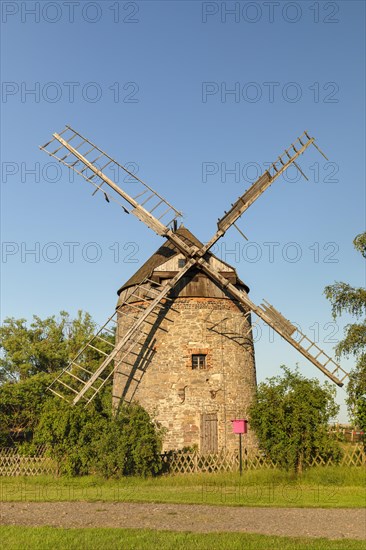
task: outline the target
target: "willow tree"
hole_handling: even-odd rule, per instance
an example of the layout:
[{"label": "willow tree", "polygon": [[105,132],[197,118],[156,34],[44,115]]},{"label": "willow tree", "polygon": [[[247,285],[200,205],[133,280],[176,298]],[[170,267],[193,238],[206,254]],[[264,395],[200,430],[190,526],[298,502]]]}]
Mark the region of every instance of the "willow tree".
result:
[{"label": "willow tree", "polygon": [[[324,292],[326,296],[330,301],[332,305],[332,312],[335,319],[339,317],[343,314],[349,314],[355,318],[355,322],[348,324],[345,328],[345,337],[338,344],[335,351],[339,359],[342,356],[355,358],[355,367],[351,370],[350,379],[347,387],[348,395],[347,403],[350,415],[356,425],[366,433],[366,321],[365,317],[366,311],[366,290],[362,287],[354,287],[347,283],[343,282],[336,282],[326,287]],[[353,243],[356,250],[366,259],[366,233],[361,233],[354,239]]]}]

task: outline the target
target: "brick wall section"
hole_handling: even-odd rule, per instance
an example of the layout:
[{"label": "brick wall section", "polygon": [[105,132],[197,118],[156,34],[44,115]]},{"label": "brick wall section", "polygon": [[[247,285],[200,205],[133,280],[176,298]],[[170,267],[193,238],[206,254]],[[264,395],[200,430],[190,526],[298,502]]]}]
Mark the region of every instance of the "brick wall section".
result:
[{"label": "brick wall section", "polygon": [[[164,311],[153,327],[147,323],[144,328],[149,335],[145,338],[149,345],[147,362],[132,353],[116,370],[114,378],[113,399],[114,407],[118,406],[128,376],[132,373],[134,379],[127,394],[137,400],[166,430],[163,451],[195,446],[201,448],[201,414],[216,413],[218,421],[218,450],[235,450],[238,446],[238,436],[233,434],[230,419],[247,417],[247,411],[254,397],[256,385],[254,350],[250,331],[250,318],[239,305],[227,298],[178,298],[174,300],[172,307]],[[191,354],[207,353],[207,369],[191,369]],[[119,319],[118,334],[122,335],[132,322],[123,314]],[[249,434],[243,437],[248,446],[256,446],[255,437],[249,427]],[[138,364],[142,370],[136,368]]]}]

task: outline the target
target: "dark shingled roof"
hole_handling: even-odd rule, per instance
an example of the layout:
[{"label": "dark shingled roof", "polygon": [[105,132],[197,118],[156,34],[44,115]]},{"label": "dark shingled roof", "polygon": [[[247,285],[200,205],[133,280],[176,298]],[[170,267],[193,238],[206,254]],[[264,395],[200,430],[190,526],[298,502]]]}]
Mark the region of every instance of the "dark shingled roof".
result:
[{"label": "dark shingled roof", "polygon": [[[131,286],[138,285],[147,277],[151,277],[152,273],[161,265],[165,263],[170,258],[180,253],[168,239],[167,239],[165,243],[147,260],[117,292],[118,296],[121,291]],[[194,245],[200,248],[204,245],[188,230],[188,229],[181,225],[175,232],[189,246]],[[209,252],[208,251],[208,256],[214,257],[232,269],[233,269],[236,275],[236,271],[233,267]],[[247,292],[249,291],[249,287],[237,277],[237,283],[244,286]]]}]

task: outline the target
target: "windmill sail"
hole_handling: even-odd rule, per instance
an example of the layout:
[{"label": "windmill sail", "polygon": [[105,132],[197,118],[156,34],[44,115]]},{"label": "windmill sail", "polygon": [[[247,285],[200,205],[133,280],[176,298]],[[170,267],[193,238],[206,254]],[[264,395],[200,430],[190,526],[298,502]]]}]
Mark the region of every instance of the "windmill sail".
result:
[{"label": "windmill sail", "polygon": [[315,138],[310,137],[306,130],[301,136],[296,139],[294,143],[280,155],[277,158],[264,173],[260,176],[244,194],[240,196],[230,209],[218,222],[218,230],[212,238],[200,252],[203,254],[212,247],[243,214],[264,192],[279,177],[293,164],[295,165],[304,177],[306,177],[299,166],[296,161],[306,150],[310,145],[314,145],[321,154],[326,158],[324,154],[315,143]]},{"label": "windmill sail", "polygon": [[203,260],[201,264],[204,271],[220,284],[225,286],[226,290],[235,298],[249,308],[268,325],[270,326],[305,357],[334,382],[342,388],[344,379],[348,376],[347,372],[321,349],[316,343],[311,340],[289,321],[283,315],[267,302],[258,306],[251,301],[247,295],[240,291],[233,285],[226,280],[216,269],[207,262]]},{"label": "windmill sail", "polygon": [[[94,194],[102,190],[108,199],[116,202],[122,206],[125,212],[132,213],[149,225],[153,222],[152,229],[160,235],[165,235],[167,228],[183,215],[158,193],[124,166],[116,161],[100,148],[68,125],[62,132],[53,134],[53,139],[39,148],[81,176],[95,187]],[[124,181],[126,187],[129,187],[129,193],[122,190],[114,181],[127,175],[128,182]]]},{"label": "windmill sail", "polygon": [[[108,323],[116,323],[116,315],[123,314],[121,308],[115,313],[69,365],[55,380],[50,388],[55,394],[67,399],[73,404],[83,400],[89,403],[108,381],[116,369],[126,377],[125,386],[122,392],[122,400],[131,401],[143,373],[137,373],[134,363],[130,363],[131,354],[148,359],[154,352],[152,343],[146,344],[145,325],[151,323],[151,319],[163,305],[170,292],[191,267],[195,266],[202,270],[233,297],[252,311],[271,327],[335,383],[341,387],[348,373],[270,304],[266,302],[258,306],[251,301],[246,294],[237,288],[207,260],[206,252],[215,244],[246,210],[292,163],[302,172],[296,161],[311,144],[319,149],[307,132],[301,135],[232,206],[218,222],[218,229],[210,241],[204,246],[189,245],[175,232],[169,228],[182,214],[150,187],[81,134],[67,126],[62,132],[53,134],[53,139],[40,148],[95,186],[94,194],[101,190],[107,200],[115,200],[128,212],[133,214],[159,235],[168,238],[177,250],[185,255],[186,262],[172,279],[167,279],[165,285],[155,285],[155,289],[145,286],[146,280],[142,281],[140,290],[148,294],[154,291],[154,296],[150,296],[136,307],[129,327],[109,353],[97,347],[96,342],[104,339],[104,331],[109,330]],[[115,173],[120,170],[132,177],[132,188],[127,191],[118,186],[113,179],[104,172],[108,169]],[[91,371],[79,361],[87,348],[99,353],[101,359],[97,368]],[[128,301],[123,305],[131,306]]]}]

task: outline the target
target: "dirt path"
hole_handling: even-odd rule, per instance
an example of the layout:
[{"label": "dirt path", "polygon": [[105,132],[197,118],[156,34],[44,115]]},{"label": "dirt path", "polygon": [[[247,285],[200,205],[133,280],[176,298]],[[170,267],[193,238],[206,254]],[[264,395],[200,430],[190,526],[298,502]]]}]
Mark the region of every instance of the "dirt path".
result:
[{"label": "dirt path", "polygon": [[366,539],[366,511],[361,509],[258,508],[218,506],[141,503],[105,502],[8,502],[0,504],[0,525],[72,527],[109,527],[132,528],[149,528],[162,530],[208,532],[231,531],[257,533],[271,535],[317,537],[324,537],[332,539],[350,538],[355,539]]}]

